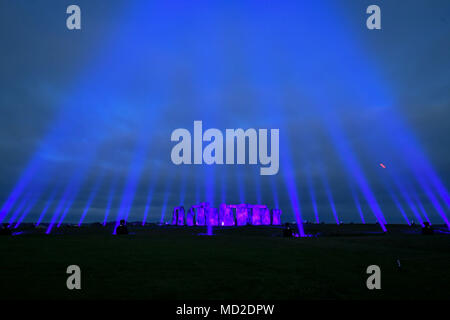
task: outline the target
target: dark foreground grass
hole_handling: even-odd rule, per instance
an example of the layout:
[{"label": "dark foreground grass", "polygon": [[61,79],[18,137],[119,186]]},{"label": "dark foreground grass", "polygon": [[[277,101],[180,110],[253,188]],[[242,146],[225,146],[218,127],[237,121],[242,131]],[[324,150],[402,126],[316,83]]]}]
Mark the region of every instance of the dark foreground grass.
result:
[{"label": "dark foreground grass", "polygon": [[[134,228],[136,234],[125,236],[112,236],[109,231],[98,227],[87,227],[76,230],[67,229],[61,234],[48,235],[34,233],[8,237],[0,237],[0,299],[204,299],[450,299],[450,235],[423,236],[416,233],[407,234],[398,228],[397,232],[384,235],[360,235],[367,230],[377,232],[376,226],[318,226],[310,227],[313,232],[324,230],[325,236],[297,239],[287,239],[279,237],[281,230],[271,227],[252,227],[214,231],[218,235],[210,237],[197,235],[204,229],[161,227]],[[66,267],[72,264],[80,265],[82,272],[82,290],[69,291],[66,287]],[[372,264],[380,265],[382,273],[382,289],[370,291],[366,288],[366,267]],[[403,266],[398,269],[397,258]]]}]

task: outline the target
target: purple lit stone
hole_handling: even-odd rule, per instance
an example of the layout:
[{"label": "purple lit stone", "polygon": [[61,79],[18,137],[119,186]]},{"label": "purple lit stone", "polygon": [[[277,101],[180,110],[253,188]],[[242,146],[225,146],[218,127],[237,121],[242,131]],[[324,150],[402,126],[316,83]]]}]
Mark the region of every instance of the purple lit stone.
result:
[{"label": "purple lit stone", "polygon": [[263,208],[261,213],[261,217],[262,225],[270,225],[271,221],[270,210],[267,208]]},{"label": "purple lit stone", "polygon": [[179,206],[181,207],[178,207],[178,218],[177,225],[179,225],[183,226],[185,223],[185,210],[183,206]]},{"label": "purple lit stone", "polygon": [[227,204],[221,204],[219,213],[219,217],[220,225],[223,226],[233,226],[235,225],[235,221],[232,208],[231,207],[226,205]]},{"label": "purple lit stone", "polygon": [[206,221],[205,208],[199,207],[197,207],[196,210],[196,224],[200,226],[202,226],[206,225]]},{"label": "purple lit stone", "polygon": [[251,222],[252,225],[261,225],[261,217],[260,213],[261,209],[259,206],[254,206],[251,211],[252,211]]},{"label": "purple lit stone", "polygon": [[281,209],[272,209],[272,225],[281,225],[281,216],[282,212]]},{"label": "purple lit stone", "polygon": [[172,223],[174,225],[184,225],[191,226],[195,225],[202,226],[229,226],[262,225],[281,225],[281,221],[280,217],[282,212],[280,209],[275,209],[269,210],[266,205],[252,205],[244,204],[234,205],[232,204],[228,205],[224,203],[220,205],[219,209],[212,207],[206,202],[197,205],[193,205],[186,214],[183,206],[175,207],[173,212]]},{"label": "purple lit stone", "polygon": [[171,223],[172,225],[176,225],[177,223],[177,208],[176,206],[173,210],[172,219]]},{"label": "purple lit stone", "polygon": [[218,209],[213,207],[210,207],[206,209],[207,215],[207,219],[208,225],[214,226],[218,226],[219,224],[219,220]]},{"label": "purple lit stone", "polygon": [[237,206],[236,211],[236,215],[237,225],[240,226],[246,225],[248,220],[248,212],[247,205],[243,204],[241,204]]},{"label": "purple lit stone", "polygon": [[197,225],[202,226],[206,225],[207,213],[207,208],[209,208],[209,203],[200,203],[200,205],[194,206],[193,206],[196,210],[196,223]]},{"label": "purple lit stone", "polygon": [[195,210],[192,206],[188,211],[186,217],[186,225],[188,226],[192,226],[194,225],[195,211]]},{"label": "purple lit stone", "polygon": [[183,206],[179,206],[174,208],[172,218],[172,225],[184,225],[185,215],[185,210]]}]

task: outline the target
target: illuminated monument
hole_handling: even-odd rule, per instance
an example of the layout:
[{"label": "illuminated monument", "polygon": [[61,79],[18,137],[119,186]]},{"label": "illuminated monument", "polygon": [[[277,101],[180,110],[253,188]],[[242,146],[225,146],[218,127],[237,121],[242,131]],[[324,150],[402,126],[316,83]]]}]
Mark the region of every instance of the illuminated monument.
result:
[{"label": "illuminated monument", "polygon": [[208,202],[203,202],[197,205],[194,205],[190,208],[185,217],[185,210],[183,206],[174,207],[171,225],[188,226],[206,226],[234,226],[257,225],[281,225],[281,209],[275,209],[269,210],[266,205],[257,205],[241,204],[235,205],[221,204],[219,208],[211,207]]},{"label": "illuminated monument", "polygon": [[183,206],[179,206],[174,208],[172,218],[172,225],[184,225],[185,223],[185,210]]}]

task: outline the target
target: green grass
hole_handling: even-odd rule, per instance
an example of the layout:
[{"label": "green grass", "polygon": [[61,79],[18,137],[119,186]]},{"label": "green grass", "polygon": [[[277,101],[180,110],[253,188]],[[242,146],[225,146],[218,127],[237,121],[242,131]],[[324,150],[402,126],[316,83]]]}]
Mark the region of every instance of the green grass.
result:
[{"label": "green grass", "polygon": [[[279,229],[268,227],[250,227],[237,229],[215,230],[216,236],[210,237],[197,235],[204,229],[163,227],[131,228],[137,234],[125,236],[112,236],[109,231],[99,227],[86,227],[79,229],[66,229],[63,234],[45,235],[34,232],[11,237],[0,237],[1,270],[0,275],[0,299],[7,299],[247,299],[450,299],[450,235],[423,236],[419,234],[407,234],[401,230],[384,235],[359,235],[366,230],[379,231],[375,226],[348,225],[344,226],[312,225],[307,228],[308,232],[324,231],[327,236],[296,239],[281,238]],[[80,265],[82,272],[82,290],[69,291],[66,287],[66,267],[72,264]],[[370,291],[366,288],[366,267],[372,264],[380,265],[382,289]],[[402,268],[397,267],[397,259],[401,260]]]}]

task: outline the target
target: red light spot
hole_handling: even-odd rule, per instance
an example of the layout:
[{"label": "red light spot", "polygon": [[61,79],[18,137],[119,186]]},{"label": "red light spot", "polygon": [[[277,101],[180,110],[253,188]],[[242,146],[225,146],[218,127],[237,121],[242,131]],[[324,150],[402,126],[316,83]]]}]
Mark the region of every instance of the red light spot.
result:
[{"label": "red light spot", "polygon": [[380,163],[380,166],[385,169],[387,167],[382,163]]}]

